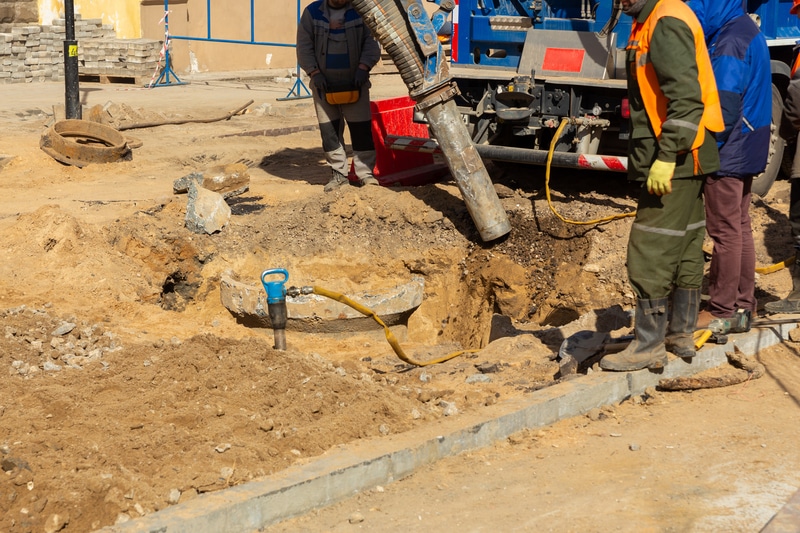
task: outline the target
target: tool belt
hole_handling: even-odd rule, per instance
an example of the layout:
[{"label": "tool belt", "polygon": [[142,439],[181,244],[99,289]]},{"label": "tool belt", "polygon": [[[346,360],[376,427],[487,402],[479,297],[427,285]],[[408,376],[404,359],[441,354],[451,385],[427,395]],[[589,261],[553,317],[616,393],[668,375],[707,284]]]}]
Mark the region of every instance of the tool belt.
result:
[{"label": "tool belt", "polygon": [[342,105],[356,103],[360,97],[360,90],[352,86],[345,86],[343,87],[330,87],[328,91],[325,94],[326,102],[332,105]]}]

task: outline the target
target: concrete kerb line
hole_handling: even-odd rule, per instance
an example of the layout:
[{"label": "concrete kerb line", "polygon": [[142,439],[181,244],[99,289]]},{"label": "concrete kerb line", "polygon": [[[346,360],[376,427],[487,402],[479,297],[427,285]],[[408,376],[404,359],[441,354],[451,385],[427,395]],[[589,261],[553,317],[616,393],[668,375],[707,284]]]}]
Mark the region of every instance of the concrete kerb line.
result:
[{"label": "concrete kerb line", "polygon": [[521,430],[542,427],[564,419],[584,414],[594,408],[617,403],[657,385],[661,378],[687,376],[727,364],[726,352],[737,347],[748,356],[783,341],[795,324],[782,324],[731,336],[727,345],[706,345],[690,363],[672,357],[661,374],[645,370],[627,373],[602,372],[585,375],[532,393],[524,398],[494,405],[478,416],[466,414],[440,420],[435,424],[392,436],[345,445],[305,464],[292,467],[267,478],[207,494],[131,521],[101,529],[98,533],[237,533],[256,530],[334,503],[366,490],[398,480],[435,461],[467,451],[488,446]]}]

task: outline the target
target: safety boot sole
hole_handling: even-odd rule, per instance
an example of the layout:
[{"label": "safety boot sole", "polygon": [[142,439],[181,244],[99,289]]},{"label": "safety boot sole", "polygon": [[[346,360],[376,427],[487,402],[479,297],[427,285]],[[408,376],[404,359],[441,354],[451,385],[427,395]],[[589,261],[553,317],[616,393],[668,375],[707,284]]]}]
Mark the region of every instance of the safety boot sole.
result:
[{"label": "safety boot sole", "polygon": [[775,314],[800,314],[800,300],[794,300],[785,299],[766,303],[764,305],[765,311]]},{"label": "safety boot sole", "polygon": [[600,362],[600,367],[605,370],[616,371],[634,371],[644,369],[646,368],[655,370],[663,368],[667,364],[668,358],[666,354],[642,361],[617,361],[611,358],[614,354],[604,357]]},{"label": "safety boot sole", "polygon": [[686,359],[691,358],[696,356],[696,351],[694,346],[694,342],[690,335],[687,339],[676,339],[671,341],[669,337],[665,340],[665,347],[667,351],[681,358]]}]

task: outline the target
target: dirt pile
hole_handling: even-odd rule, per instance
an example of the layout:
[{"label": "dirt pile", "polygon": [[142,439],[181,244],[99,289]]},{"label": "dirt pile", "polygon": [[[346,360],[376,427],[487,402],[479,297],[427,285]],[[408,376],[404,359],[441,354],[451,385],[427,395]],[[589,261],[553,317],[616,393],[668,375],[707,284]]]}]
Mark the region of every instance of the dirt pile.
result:
[{"label": "dirt pile", "polygon": [[[575,319],[634,303],[623,267],[630,218],[595,226],[566,225],[549,210],[541,170],[489,167],[513,230],[502,242],[482,243],[452,180],[410,188],[348,187],[328,195],[321,191],[327,178],[317,133],[311,129],[281,136],[232,135],[315,123],[309,104],[293,106],[290,116],[249,114],[219,123],[149,128],[130,132],[143,142],[130,161],[79,169],[61,166],[38,149],[38,138],[49,117],[32,111],[9,117],[0,152],[14,155],[0,175],[6,201],[0,214],[0,324],[5,335],[0,340],[0,459],[5,475],[0,478],[0,528],[4,531],[87,531],[147,514],[192,497],[267,475],[356,439],[383,436],[547,387],[559,378],[555,353],[565,335],[597,324]],[[396,332],[407,352],[424,361],[464,348],[478,350],[436,366],[411,367],[398,359],[379,328],[345,335],[287,331],[288,351],[272,349],[272,331],[242,325],[220,304],[219,281],[225,272],[255,284],[266,268],[286,268],[292,284],[321,286],[347,295],[388,290],[418,275],[426,280],[423,302]],[[228,226],[215,235],[194,234],[185,227],[186,196],[172,194],[173,181],[189,173],[245,159],[252,162],[250,191],[228,200],[233,215]],[[584,220],[635,208],[636,189],[622,177],[562,171],[554,184],[553,203],[564,217]],[[186,111],[157,108],[157,101],[116,107],[133,119],[186,116]],[[243,98],[237,92],[226,101],[218,89],[192,94],[198,107],[230,109]],[[781,224],[780,208],[755,203],[757,224]],[[767,286],[761,295],[782,296],[782,286]],[[759,243],[761,262],[776,259]],[[775,243],[787,238],[788,229],[772,235]],[[394,80],[393,95],[403,94]]]}]

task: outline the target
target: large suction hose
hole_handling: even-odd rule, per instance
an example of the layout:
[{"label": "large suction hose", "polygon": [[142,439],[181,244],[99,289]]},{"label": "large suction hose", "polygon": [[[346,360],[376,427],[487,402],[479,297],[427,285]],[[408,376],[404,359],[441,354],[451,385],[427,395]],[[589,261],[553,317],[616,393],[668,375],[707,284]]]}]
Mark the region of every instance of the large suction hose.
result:
[{"label": "large suction hose", "polygon": [[[417,106],[424,113],[433,135],[437,140],[451,172],[460,190],[470,214],[483,240],[488,241],[497,239],[510,232],[511,226],[482,160],[477,152],[452,98],[457,94],[457,89],[449,81],[449,70],[431,22],[427,18],[427,25],[423,25],[422,16],[425,12],[420,0],[353,0],[352,5],[360,14],[376,38],[391,57]],[[410,28],[409,15],[415,22],[416,34]],[[436,64],[436,72],[426,71],[432,64]],[[422,49],[428,52],[438,49],[438,55],[426,53]],[[421,35],[424,46],[417,39],[417,35]],[[408,5],[407,11],[401,8],[400,4]]]},{"label": "large suction hose", "polygon": [[506,213],[499,199],[483,162],[462,120],[456,104],[451,100],[427,109],[426,115],[431,130],[447,160],[450,171],[455,179],[470,214],[483,240],[490,241],[501,237],[510,232],[511,227]]},{"label": "large suction hose", "polygon": [[424,69],[422,59],[416,49],[415,41],[408,30],[405,17],[393,0],[386,1],[364,0],[353,0],[352,5],[361,16],[376,38],[392,59],[404,82],[412,93],[421,88],[423,83],[423,73]]}]

